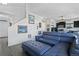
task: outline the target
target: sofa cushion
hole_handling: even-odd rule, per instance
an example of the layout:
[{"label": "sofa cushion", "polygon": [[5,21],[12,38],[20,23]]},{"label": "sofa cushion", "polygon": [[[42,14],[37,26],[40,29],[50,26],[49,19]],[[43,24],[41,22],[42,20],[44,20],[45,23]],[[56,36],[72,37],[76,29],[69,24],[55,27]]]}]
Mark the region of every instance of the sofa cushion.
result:
[{"label": "sofa cushion", "polygon": [[75,38],[73,37],[68,37],[60,36],[60,41],[63,42],[72,43],[73,42]]},{"label": "sofa cushion", "polygon": [[55,36],[61,36],[68,37],[72,37],[74,35],[72,33],[62,32],[43,32],[43,35]]},{"label": "sofa cushion", "polygon": [[55,36],[59,36],[60,33],[58,32],[43,32],[43,35]]},{"label": "sofa cushion", "polygon": [[68,44],[66,43],[60,43],[56,45],[47,51],[44,55],[45,56],[67,56],[68,55],[67,51],[68,53]]},{"label": "sofa cushion", "polygon": [[45,39],[56,40],[60,40],[60,37],[59,36],[55,36],[43,35],[42,37]]},{"label": "sofa cushion", "polygon": [[56,36],[51,36],[47,35],[43,35],[41,36],[37,36],[35,37],[37,42],[38,41],[51,45],[53,45],[59,43],[59,40],[60,38]]},{"label": "sofa cushion", "polygon": [[72,42],[73,42],[73,41],[75,38],[74,34],[70,33],[66,33],[62,32],[64,33],[58,32],[44,32],[43,35],[44,33],[43,37],[45,38],[49,38],[52,39],[50,38],[57,40],[58,40],[65,42],[69,42],[67,43]]},{"label": "sofa cushion", "polygon": [[45,43],[49,45],[54,46],[54,45],[59,43],[59,40],[56,40],[50,39],[41,38],[38,40],[37,41]]},{"label": "sofa cushion", "polygon": [[[22,44],[23,48],[27,51],[27,49],[29,53],[30,52],[34,55],[35,54],[36,55],[40,55],[44,54],[47,50],[51,48],[52,47],[48,45],[37,41],[32,40],[28,40],[30,41],[25,42]],[[27,48],[26,49],[26,47],[27,47]],[[28,50],[28,48],[29,48],[29,49]]]}]

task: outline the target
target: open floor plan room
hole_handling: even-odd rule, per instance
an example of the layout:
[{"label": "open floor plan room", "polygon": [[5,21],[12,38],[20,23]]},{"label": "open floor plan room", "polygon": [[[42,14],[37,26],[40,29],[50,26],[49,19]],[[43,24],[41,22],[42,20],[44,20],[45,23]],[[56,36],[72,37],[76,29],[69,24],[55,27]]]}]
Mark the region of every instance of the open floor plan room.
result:
[{"label": "open floor plan room", "polygon": [[79,3],[5,3],[7,4],[0,3],[0,56],[79,56],[79,7]]}]

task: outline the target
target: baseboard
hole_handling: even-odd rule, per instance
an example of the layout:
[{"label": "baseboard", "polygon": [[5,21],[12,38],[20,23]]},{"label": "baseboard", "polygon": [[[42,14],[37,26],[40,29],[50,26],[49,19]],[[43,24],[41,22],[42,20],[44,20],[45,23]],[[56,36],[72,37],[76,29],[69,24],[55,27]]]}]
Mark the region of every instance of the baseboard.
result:
[{"label": "baseboard", "polygon": [[17,45],[22,44],[22,42],[18,42],[16,43],[15,43],[11,44],[13,43],[8,43],[8,47],[14,46]]},{"label": "baseboard", "polygon": [[7,36],[5,37],[0,37],[1,38],[9,38]]}]

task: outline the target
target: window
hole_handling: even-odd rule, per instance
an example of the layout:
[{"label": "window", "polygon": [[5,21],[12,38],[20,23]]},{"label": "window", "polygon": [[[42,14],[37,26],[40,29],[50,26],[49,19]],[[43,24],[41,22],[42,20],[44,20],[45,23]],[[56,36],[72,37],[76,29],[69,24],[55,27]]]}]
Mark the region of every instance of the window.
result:
[{"label": "window", "polygon": [[41,28],[41,23],[39,23],[39,28]]},{"label": "window", "polygon": [[74,27],[79,27],[79,21],[74,21]]}]

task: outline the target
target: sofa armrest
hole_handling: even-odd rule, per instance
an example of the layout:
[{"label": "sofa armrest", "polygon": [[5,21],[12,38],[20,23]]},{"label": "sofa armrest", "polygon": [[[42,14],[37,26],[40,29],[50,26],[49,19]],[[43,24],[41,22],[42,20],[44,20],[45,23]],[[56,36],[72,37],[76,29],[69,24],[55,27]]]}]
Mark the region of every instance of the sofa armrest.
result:
[{"label": "sofa armrest", "polygon": [[35,36],[35,40],[38,41],[41,37],[42,39],[42,35],[38,36]]},{"label": "sofa armrest", "polygon": [[38,36],[35,36],[36,41],[40,39],[41,37],[42,39],[42,35]]}]

